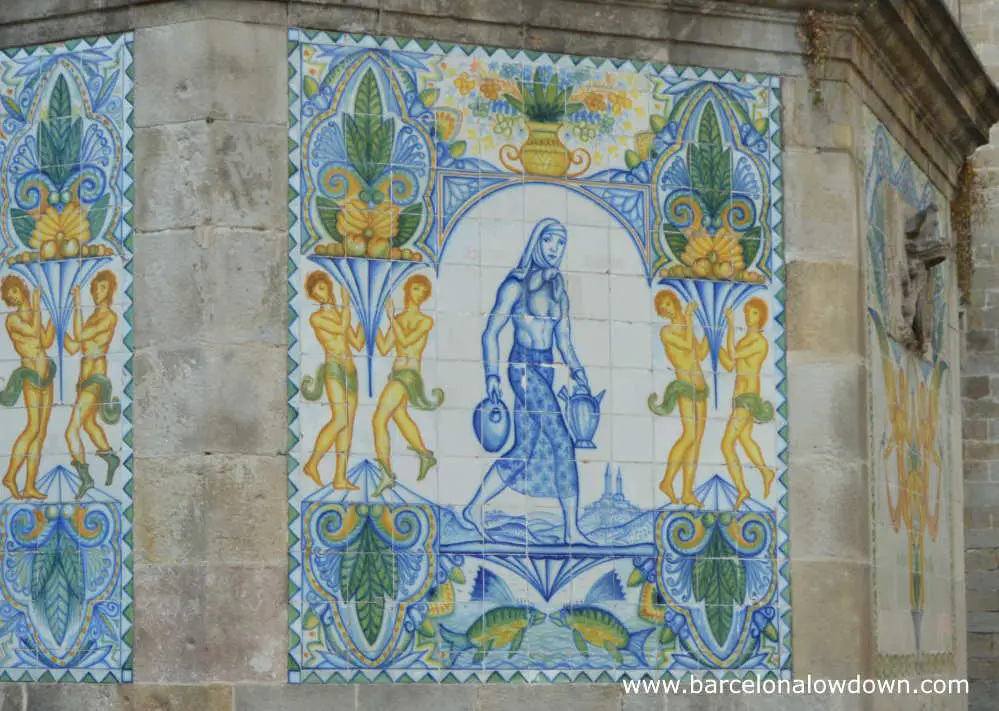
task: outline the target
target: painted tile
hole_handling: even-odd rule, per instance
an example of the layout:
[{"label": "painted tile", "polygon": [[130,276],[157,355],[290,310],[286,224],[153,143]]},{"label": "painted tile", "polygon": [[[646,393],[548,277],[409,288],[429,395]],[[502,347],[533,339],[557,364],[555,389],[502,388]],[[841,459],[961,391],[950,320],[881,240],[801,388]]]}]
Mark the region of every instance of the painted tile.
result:
[{"label": "painted tile", "polygon": [[893,678],[955,669],[956,615],[954,592],[953,526],[951,472],[960,471],[953,446],[954,429],[951,414],[959,411],[950,363],[955,355],[956,285],[953,260],[932,268],[930,287],[934,307],[928,349],[918,355],[895,340],[890,324],[900,292],[893,273],[904,263],[905,217],[932,204],[938,206],[940,234],[950,234],[948,202],[869,111],[865,115],[866,156],[865,181],[866,240],[867,348],[871,371],[869,384],[870,448],[872,465],[875,625],[878,673]]},{"label": "painted tile", "polygon": [[121,35],[4,51],[0,58],[0,221],[0,283],[4,328],[0,336],[0,461],[4,473],[0,490],[0,543],[4,552],[0,589],[0,680],[131,682],[132,558],[131,458],[132,286],[132,94],[131,35]]},{"label": "painted tile", "polygon": [[787,559],[785,367],[779,153],[779,91],[776,79],[669,66],[291,30],[289,48],[291,72],[289,218],[290,352],[289,365],[291,682],[611,680],[647,676],[791,674]]}]

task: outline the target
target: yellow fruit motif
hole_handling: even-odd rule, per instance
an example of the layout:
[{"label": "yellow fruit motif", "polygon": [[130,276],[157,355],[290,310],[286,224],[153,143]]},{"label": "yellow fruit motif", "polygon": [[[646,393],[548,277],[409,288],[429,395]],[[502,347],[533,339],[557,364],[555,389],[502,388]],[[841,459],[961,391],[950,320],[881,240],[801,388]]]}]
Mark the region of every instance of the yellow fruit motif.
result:
[{"label": "yellow fruit motif", "polygon": [[377,259],[384,259],[390,257],[391,245],[389,239],[377,238],[373,238],[368,241],[367,248],[367,256]]},{"label": "yellow fruit motif", "polygon": [[29,240],[29,246],[34,249],[41,249],[45,243],[60,243],[71,239],[76,240],[77,244],[83,244],[89,242],[91,238],[87,221],[82,209],[78,203],[72,202],[60,211],[53,208],[46,210],[37,221],[33,232]]},{"label": "yellow fruit motif", "polygon": [[687,232],[688,242],[681,259],[686,264],[693,268],[695,275],[702,277],[712,275],[719,276],[723,273],[729,276],[721,278],[728,278],[745,268],[741,246],[737,236],[724,229],[712,236],[708,234],[702,229],[694,229]]},{"label": "yellow fruit motif", "polygon": [[347,256],[352,257],[360,257],[365,256],[367,248],[367,243],[362,236],[347,236],[345,239],[345,251]]},{"label": "yellow fruit motif", "polygon": [[58,255],[58,244],[54,241],[47,241],[42,243],[39,251],[42,259],[46,260],[55,259]]},{"label": "yellow fruit motif", "polygon": [[77,240],[71,238],[61,243],[60,252],[61,256],[65,258],[74,258],[80,254],[80,246]]}]

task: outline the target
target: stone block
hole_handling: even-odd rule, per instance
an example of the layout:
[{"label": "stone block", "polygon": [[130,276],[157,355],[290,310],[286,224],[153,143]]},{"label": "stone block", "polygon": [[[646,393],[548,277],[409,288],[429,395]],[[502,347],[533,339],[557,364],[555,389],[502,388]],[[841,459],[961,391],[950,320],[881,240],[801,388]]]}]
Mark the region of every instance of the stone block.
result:
[{"label": "stone block", "polygon": [[789,467],[794,474],[794,481],[789,490],[789,511],[794,512],[808,512],[808,516],[789,516],[794,555],[809,559],[833,558],[861,561],[870,558],[870,534],[869,511],[870,493],[865,466],[861,460],[852,461],[832,456],[798,456],[792,446]]},{"label": "stone block", "polygon": [[[818,84],[823,100],[822,105],[816,105],[810,81],[803,77],[783,77],[781,85],[782,89],[783,119],[782,126],[787,148],[809,148],[841,150],[857,156],[856,130],[861,124],[861,101],[847,82],[824,80]],[[796,151],[787,151],[785,157],[801,154]],[[785,183],[785,195],[789,192],[791,184]],[[824,211],[826,206],[814,205]],[[823,154],[821,158],[827,158],[830,154]]]},{"label": "stone block", "polygon": [[999,560],[997,560],[997,551],[994,549],[966,549],[965,554],[965,565],[966,571],[974,571],[981,572],[999,569]]},{"label": "stone block", "polygon": [[[517,48],[523,45],[522,27],[518,25],[497,24],[449,18],[442,18],[382,11],[378,20],[379,33],[390,35],[502,47]],[[351,11],[350,15],[360,17],[358,11]],[[329,26],[325,21],[323,26]]]},{"label": "stone block", "polygon": [[207,340],[211,331],[211,293],[215,284],[209,269],[209,232],[203,228],[174,231],[170,230],[153,234],[137,233],[134,238],[134,257],[133,261],[135,302],[142,306],[135,309],[134,335],[135,348],[141,349],[153,346],[174,346],[178,344]]},{"label": "stone block", "polygon": [[856,264],[794,261],[786,265],[787,284],[786,307],[787,321],[787,342],[789,351],[803,350],[824,354],[862,354],[862,330],[864,326],[861,272]]},{"label": "stone block", "polygon": [[788,358],[788,405],[790,449],[792,456],[823,456],[853,462],[867,459],[867,425],[865,393],[866,384],[865,367],[860,363],[845,361],[811,361],[792,351]]},{"label": "stone block", "polygon": [[279,565],[286,560],[287,538],[280,534],[286,525],[286,462],[283,456],[210,455],[152,459],[137,456],[135,461],[136,559],[150,564],[213,563],[257,563]]},{"label": "stone block", "polygon": [[287,125],[287,106],[276,98],[287,94],[287,31],[282,27],[223,20],[200,20],[142,29],[136,33],[135,123],[138,127],[210,118]]},{"label": "stone block", "polygon": [[612,3],[595,3],[576,0],[548,0],[544,2],[526,2],[524,6],[524,21],[531,32],[535,28],[576,31],[576,32],[639,37],[656,40],[672,36],[667,31],[670,14],[660,7],[650,5],[642,6],[631,6]]},{"label": "stone block", "polygon": [[290,0],[287,7],[289,27],[305,27],[313,29],[354,33],[371,33],[377,31],[379,18],[377,7],[379,0],[350,0],[346,3],[314,2],[301,2]]},{"label": "stone block", "polygon": [[286,303],[286,233],[280,232],[202,227],[191,229],[137,235],[135,241],[135,284],[136,302],[144,305],[136,310],[136,348],[177,346],[194,342],[229,343],[257,342],[272,345],[287,344]]},{"label": "stone block", "polygon": [[207,221],[210,212],[209,203],[206,199],[210,158],[208,144],[208,126],[200,122],[150,128],[137,128],[135,132],[135,181],[142,189],[136,191],[135,220],[136,229],[154,231],[197,226]]},{"label": "stone block", "polygon": [[[861,255],[860,206],[860,176],[856,161],[852,156],[845,152],[789,150],[784,153],[785,180],[784,187],[784,225],[786,259],[790,261],[801,259],[817,262],[826,261],[859,264]],[[853,280],[850,276],[839,275],[840,279]]]},{"label": "stone block", "polygon": [[143,189],[138,190],[135,210],[137,230],[148,232],[200,226],[205,224],[278,230],[286,229],[287,132],[285,127],[210,120],[142,128],[136,129],[136,181]]},{"label": "stone block", "polygon": [[872,657],[871,571],[867,564],[835,561],[821,562],[791,558],[791,577],[793,589],[792,620],[792,648],[794,652],[795,677],[801,678],[808,674],[825,679],[848,679],[858,674],[868,678],[873,670]]},{"label": "stone block", "polygon": [[210,329],[210,339],[215,342],[226,343],[254,342],[283,347],[287,346],[287,231],[238,230],[219,228],[212,232],[210,262],[212,291]]},{"label": "stone block", "polygon": [[563,686],[521,685],[484,685],[478,688],[478,711],[508,711],[513,708],[522,711],[549,711],[555,708],[560,708],[570,703],[573,711],[604,711],[619,708],[622,691],[619,685],[583,685],[570,689]]},{"label": "stone block", "polygon": [[[269,566],[247,566],[213,565],[206,572],[203,632],[207,678],[221,682],[263,682],[285,680],[287,672],[288,630],[287,625],[288,573],[287,564]],[[283,526],[272,534],[283,542],[285,535]]]},{"label": "stone block", "polygon": [[273,455],[283,451],[286,445],[286,353],[283,347],[246,345],[138,350],[135,359],[136,401],[135,450],[149,457],[169,457],[199,453],[235,453]]},{"label": "stone block", "polygon": [[476,694],[474,690],[464,685],[442,685],[428,684],[410,685],[405,688],[399,685],[376,684],[378,685],[360,685],[357,692],[356,707],[357,711],[379,711],[392,708],[405,708],[409,711],[436,711],[440,709],[451,711],[476,711]]},{"label": "stone block", "polygon": [[210,681],[212,671],[205,667],[204,614],[204,567],[197,565],[135,565],[135,599],[142,602],[135,606],[135,623],[134,664],[136,681],[143,683],[195,684]]},{"label": "stone block", "polygon": [[35,711],[75,711],[79,710],[94,711],[118,711],[119,707],[117,688],[111,685],[83,684],[25,684],[20,688],[11,687],[17,694],[4,693],[1,697],[4,701],[0,706],[0,710]]},{"label": "stone block", "polygon": [[968,634],[968,644],[967,651],[969,658],[991,656],[993,649],[993,641],[995,635],[988,633],[980,633],[972,632]]},{"label": "stone block", "polygon": [[118,686],[119,696],[117,708],[125,711],[231,711],[233,704],[233,693],[231,687],[218,685],[194,686],[167,685],[162,686],[137,684]]},{"label": "stone block", "polygon": [[[236,685],[235,690],[235,702],[233,711],[354,711],[356,707],[356,697],[361,685],[346,686],[267,684],[254,684],[252,685]],[[474,696],[474,692],[466,688],[466,693]],[[413,685],[405,685],[405,690],[412,689]]]},{"label": "stone block", "polygon": [[968,612],[967,623],[969,631],[988,633],[999,633],[999,612]]},{"label": "stone block", "polygon": [[969,684],[968,699],[968,711],[994,711],[996,699],[999,698],[999,681],[993,681],[984,680],[980,681],[974,681]]}]

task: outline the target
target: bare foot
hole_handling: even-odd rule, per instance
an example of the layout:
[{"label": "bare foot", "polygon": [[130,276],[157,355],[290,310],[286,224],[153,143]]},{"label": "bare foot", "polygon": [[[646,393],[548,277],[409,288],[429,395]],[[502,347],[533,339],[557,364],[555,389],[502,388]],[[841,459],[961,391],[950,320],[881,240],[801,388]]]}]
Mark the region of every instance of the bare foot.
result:
[{"label": "bare foot", "polygon": [[750,492],[746,489],[742,489],[744,490],[739,491],[738,496],[734,504],[733,510],[738,510],[746,500],[748,500],[750,496]]},{"label": "bare foot", "polygon": [[24,499],[25,498],[40,500],[43,500],[47,498],[44,494],[35,488],[26,488],[22,495]]},{"label": "bare foot", "polygon": [[665,477],[659,484],[659,489],[667,496],[672,504],[675,505],[679,504],[672,487],[672,482],[668,482]]},{"label": "bare foot", "polygon": [[352,483],[345,477],[334,477],[332,484],[332,488],[337,490],[354,491],[360,490],[360,488]]},{"label": "bare foot", "polygon": [[3,484],[12,494],[13,498],[18,499],[23,499],[22,495],[18,492],[16,484],[16,480],[12,477],[5,477],[3,480]]},{"label": "bare foot", "polygon": [[704,504],[696,496],[693,492],[686,492],[682,494],[681,501],[684,505],[691,506],[698,509],[703,508]]},{"label": "bare foot", "polygon": [[768,498],[774,479],[775,481],[775,473],[773,469],[766,467],[761,469],[762,477],[763,475],[764,491],[764,498]]},{"label": "bare foot", "polygon": [[308,477],[315,482],[317,486],[322,487],[321,479],[316,466],[310,462],[307,462],[303,467],[303,473]]}]

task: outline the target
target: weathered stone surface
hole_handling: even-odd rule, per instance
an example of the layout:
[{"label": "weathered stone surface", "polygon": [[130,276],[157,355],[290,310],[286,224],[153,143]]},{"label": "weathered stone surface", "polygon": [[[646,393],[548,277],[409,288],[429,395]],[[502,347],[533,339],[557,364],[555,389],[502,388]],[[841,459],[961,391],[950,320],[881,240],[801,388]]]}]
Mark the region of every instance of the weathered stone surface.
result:
[{"label": "weathered stone surface", "polygon": [[[235,689],[235,698],[234,711],[354,711],[356,707],[356,697],[361,685],[346,686],[265,684],[237,685]],[[403,700],[412,686],[396,687]],[[473,697],[475,692],[469,692]]]},{"label": "weathered stone surface", "polygon": [[244,345],[232,346],[196,347],[139,351],[135,358],[136,406],[135,449],[149,457],[164,457],[206,452],[273,455],[283,451],[286,443],[285,389],[286,355],[284,347]]},{"label": "weathered stone surface", "polygon": [[441,708],[450,711],[474,711],[477,707],[476,693],[469,687],[462,685],[439,685],[429,684],[411,685],[404,691],[400,686],[378,685],[361,685],[358,689],[356,704],[357,711],[376,711],[403,706],[409,711],[436,711]]},{"label": "weathered stone surface", "polygon": [[26,708],[26,704],[28,699],[28,686],[21,684],[5,684],[0,687],[0,711],[21,711]]},{"label": "weathered stone surface", "polygon": [[136,301],[144,306],[136,311],[136,347],[173,347],[194,342],[227,343],[257,342],[276,346],[287,344],[286,305],[286,266],[287,236],[283,232],[222,228],[202,227],[191,229],[136,235],[135,287]]},{"label": "weathered stone surface", "polygon": [[996,698],[999,698],[999,681],[977,681],[969,684],[968,703],[968,711],[994,711]]},{"label": "weathered stone surface", "polygon": [[[845,152],[789,150],[783,156],[786,175],[784,194],[784,229],[786,258],[797,273],[789,275],[789,285],[794,277],[801,279],[805,289],[813,284],[808,280],[816,269],[836,269],[812,264],[820,261],[841,262],[855,267],[860,263],[861,245],[859,224],[854,216],[859,214],[860,206],[859,186],[860,182],[859,170],[853,157]],[[844,272],[827,275],[843,281],[842,288],[847,291],[855,286],[860,276]],[[855,320],[855,314],[844,304],[843,317]],[[826,289],[836,288],[836,283],[824,285]],[[790,309],[797,308],[796,303],[789,300]],[[803,319],[814,318],[806,314]]]},{"label": "weathered stone surface", "polygon": [[212,562],[280,564],[286,559],[287,545],[285,537],[279,534],[286,524],[285,497],[287,485],[284,478],[286,463],[283,456],[253,456],[228,454],[217,456],[164,457],[159,459],[135,458],[136,485],[135,494],[136,519],[142,523],[136,527],[136,558],[140,561],[157,564]]},{"label": "weathered stone surface", "polygon": [[233,692],[231,687],[218,685],[192,686],[188,687],[175,685],[159,686],[137,684],[118,686],[119,695],[117,708],[125,711],[231,711],[233,704]]},{"label": "weathered stone surface", "polygon": [[868,564],[836,561],[820,562],[792,558],[791,573],[794,589],[794,602],[792,606],[792,647],[794,651],[795,677],[802,677],[808,674],[824,679],[847,679],[857,675],[870,676],[872,671],[871,600],[871,572]]},{"label": "weathered stone surface", "polygon": [[787,339],[789,351],[802,350],[825,354],[858,354],[862,352],[862,331],[865,322],[857,316],[862,313],[861,273],[857,263],[845,264],[796,261],[786,265],[787,285]]},{"label": "weathered stone surface", "polygon": [[[865,402],[863,396],[866,386],[865,367],[858,362],[842,361],[813,361],[793,352],[788,355],[789,389],[788,414],[793,426],[789,428],[789,450],[793,456],[841,458],[848,462],[867,459]],[[816,407],[815,403],[822,403],[822,407]]]},{"label": "weathered stone surface", "polygon": [[286,171],[287,137],[284,127],[209,120],[136,129],[136,182],[145,188],[137,193],[135,212],[137,228],[142,232],[191,227],[208,224],[278,230],[286,229]]},{"label": "weathered stone surface", "polygon": [[794,474],[796,481],[806,483],[789,488],[789,512],[809,512],[805,516],[789,516],[794,555],[810,559],[835,558],[859,561],[868,560],[870,555],[870,495],[865,466],[862,460],[851,461],[841,456],[798,456],[792,448],[789,468]]},{"label": "weathered stone surface", "polygon": [[[816,105],[814,92],[809,79],[802,77],[784,77],[781,84],[784,121],[782,125],[785,138],[785,144],[788,148],[797,147],[842,150],[855,155],[857,150],[858,128],[861,124],[861,101],[847,82],[830,80],[820,81],[818,89],[822,98],[822,105]],[[788,157],[798,153],[789,151],[785,155],[785,162]],[[785,191],[790,188],[791,184],[785,184]],[[822,205],[812,205],[821,209]]]},{"label": "weathered stone surface", "polygon": [[[205,662],[208,669],[208,678],[217,681],[245,682],[277,681],[286,679],[288,638],[287,623],[287,597],[288,593],[287,564],[268,566],[213,565],[208,569],[205,580],[205,614],[204,618]],[[286,540],[282,530],[273,532],[282,542]]]},{"label": "weathered stone surface", "polygon": [[135,609],[134,659],[136,680],[143,683],[195,684],[211,680],[211,670],[205,666],[204,617],[204,568],[197,565],[135,565],[135,598],[142,601]]},{"label": "weathered stone surface", "polygon": [[[507,711],[512,708],[521,711],[549,711],[566,703],[565,691],[562,686],[518,685],[485,685],[479,688],[478,699],[480,711]],[[573,689],[571,706],[574,711],[606,711],[619,708],[622,691],[618,685],[585,685]]]},{"label": "weathered stone surface", "polygon": [[[287,94],[287,73],[285,65],[287,33],[282,27],[216,20],[203,20],[159,26],[137,31],[135,43],[142,51],[137,53],[135,120],[137,127],[211,118],[278,124],[287,124],[287,106],[276,98]],[[230,91],[219,91],[226,86]],[[245,80],[252,76],[252,83]]]}]

